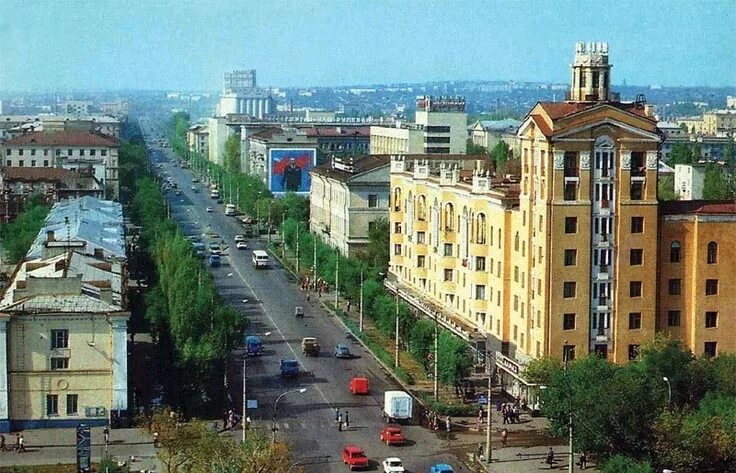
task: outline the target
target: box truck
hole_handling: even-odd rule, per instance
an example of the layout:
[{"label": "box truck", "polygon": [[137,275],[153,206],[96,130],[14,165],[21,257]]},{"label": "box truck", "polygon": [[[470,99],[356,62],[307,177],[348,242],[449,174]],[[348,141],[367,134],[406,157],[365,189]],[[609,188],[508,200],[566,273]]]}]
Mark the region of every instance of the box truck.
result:
[{"label": "box truck", "polygon": [[384,394],[384,406],[383,415],[387,420],[389,422],[406,421],[412,418],[412,410],[413,400],[410,395],[403,391],[386,391]]}]

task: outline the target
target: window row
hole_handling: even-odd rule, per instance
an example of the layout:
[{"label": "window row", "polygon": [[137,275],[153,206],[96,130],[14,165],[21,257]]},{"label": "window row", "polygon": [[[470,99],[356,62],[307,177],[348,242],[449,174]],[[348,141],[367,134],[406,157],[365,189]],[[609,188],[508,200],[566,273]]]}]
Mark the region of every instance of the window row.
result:
[{"label": "window row", "polygon": [[[45,411],[47,416],[59,416],[59,394],[48,394],[46,397],[46,407]],[[66,394],[66,405],[65,409],[66,415],[78,415],[78,394]]]},{"label": "window row", "polygon": [[[716,264],[718,261],[718,244],[714,241],[712,241],[707,244],[706,251],[706,264]],[[681,245],[679,241],[675,240],[670,243],[670,263],[677,263],[681,262],[682,256],[682,249]]]},{"label": "window row", "polygon": [[[717,354],[717,342],[713,341],[704,342],[703,348],[703,352],[706,357],[715,357]],[[563,345],[562,356],[564,361],[571,361],[575,359],[576,345]],[[629,361],[633,361],[638,357],[640,350],[640,344],[628,344],[628,357]],[[601,357],[607,357],[607,345],[596,345],[594,352]]]},{"label": "window row", "polygon": [[[25,165],[25,160],[20,159],[22,160],[18,160],[18,162],[17,166],[20,167],[24,167]],[[37,164],[37,160],[30,160],[30,167],[37,167],[38,163]],[[42,167],[50,167],[50,163],[49,160],[43,160],[43,164]],[[6,166],[8,167],[12,167],[12,161],[10,160],[6,160]]]},{"label": "window row", "polygon": [[[43,156],[49,156],[50,149],[46,148],[41,150],[36,148],[32,148],[28,149],[28,154],[24,148],[18,148],[16,155],[19,156],[36,156],[38,151],[42,151]],[[88,149],[82,148],[77,149],[77,156],[96,156],[98,149],[92,148]],[[6,156],[11,156],[12,154],[13,148],[6,148]],[[99,151],[101,156],[107,156],[107,149],[100,149]],[[55,152],[55,156],[61,156],[62,150],[56,147]],[[69,148],[66,154],[68,156],[72,156],[75,149]]]}]

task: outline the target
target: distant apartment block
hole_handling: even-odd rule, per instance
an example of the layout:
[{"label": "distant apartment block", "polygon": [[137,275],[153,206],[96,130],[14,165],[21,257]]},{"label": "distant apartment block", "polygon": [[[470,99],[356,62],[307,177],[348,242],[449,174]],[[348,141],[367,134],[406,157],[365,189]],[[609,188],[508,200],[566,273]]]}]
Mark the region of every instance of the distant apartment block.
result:
[{"label": "distant apartment block", "polygon": [[216,115],[221,117],[230,114],[242,114],[261,119],[276,112],[276,103],[268,90],[257,87],[256,70],[236,70],[224,74],[222,94],[218,103]]},{"label": "distant apartment block", "polygon": [[501,141],[505,141],[512,149],[516,139],[516,131],[521,124],[518,120],[509,118],[501,120],[489,120],[477,121],[472,125],[468,127],[469,137],[473,144],[484,147],[489,151]]},{"label": "distant apartment block", "polygon": [[703,198],[703,192],[705,173],[705,165],[699,164],[693,165],[675,164],[674,186],[674,190],[681,200],[697,200]]}]

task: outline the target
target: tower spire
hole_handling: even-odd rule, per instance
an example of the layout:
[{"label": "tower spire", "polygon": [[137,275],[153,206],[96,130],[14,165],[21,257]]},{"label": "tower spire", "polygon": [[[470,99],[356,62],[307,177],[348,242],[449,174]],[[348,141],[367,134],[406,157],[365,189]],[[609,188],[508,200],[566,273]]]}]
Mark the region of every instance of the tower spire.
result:
[{"label": "tower spire", "polygon": [[570,100],[574,101],[595,102],[611,100],[610,87],[610,72],[611,66],[608,61],[608,44],[604,42],[592,42],[586,43],[577,41],[575,51],[575,58],[572,68],[572,78]]}]

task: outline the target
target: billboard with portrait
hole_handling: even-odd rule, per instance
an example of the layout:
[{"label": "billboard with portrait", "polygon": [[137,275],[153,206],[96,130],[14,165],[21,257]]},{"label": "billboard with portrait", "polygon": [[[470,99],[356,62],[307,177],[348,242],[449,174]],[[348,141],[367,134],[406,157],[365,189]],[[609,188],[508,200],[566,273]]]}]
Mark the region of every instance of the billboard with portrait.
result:
[{"label": "billboard with portrait", "polygon": [[310,189],[310,171],[316,164],[316,148],[274,148],[269,150],[269,188],[273,194],[282,194],[287,192],[308,193]]}]

